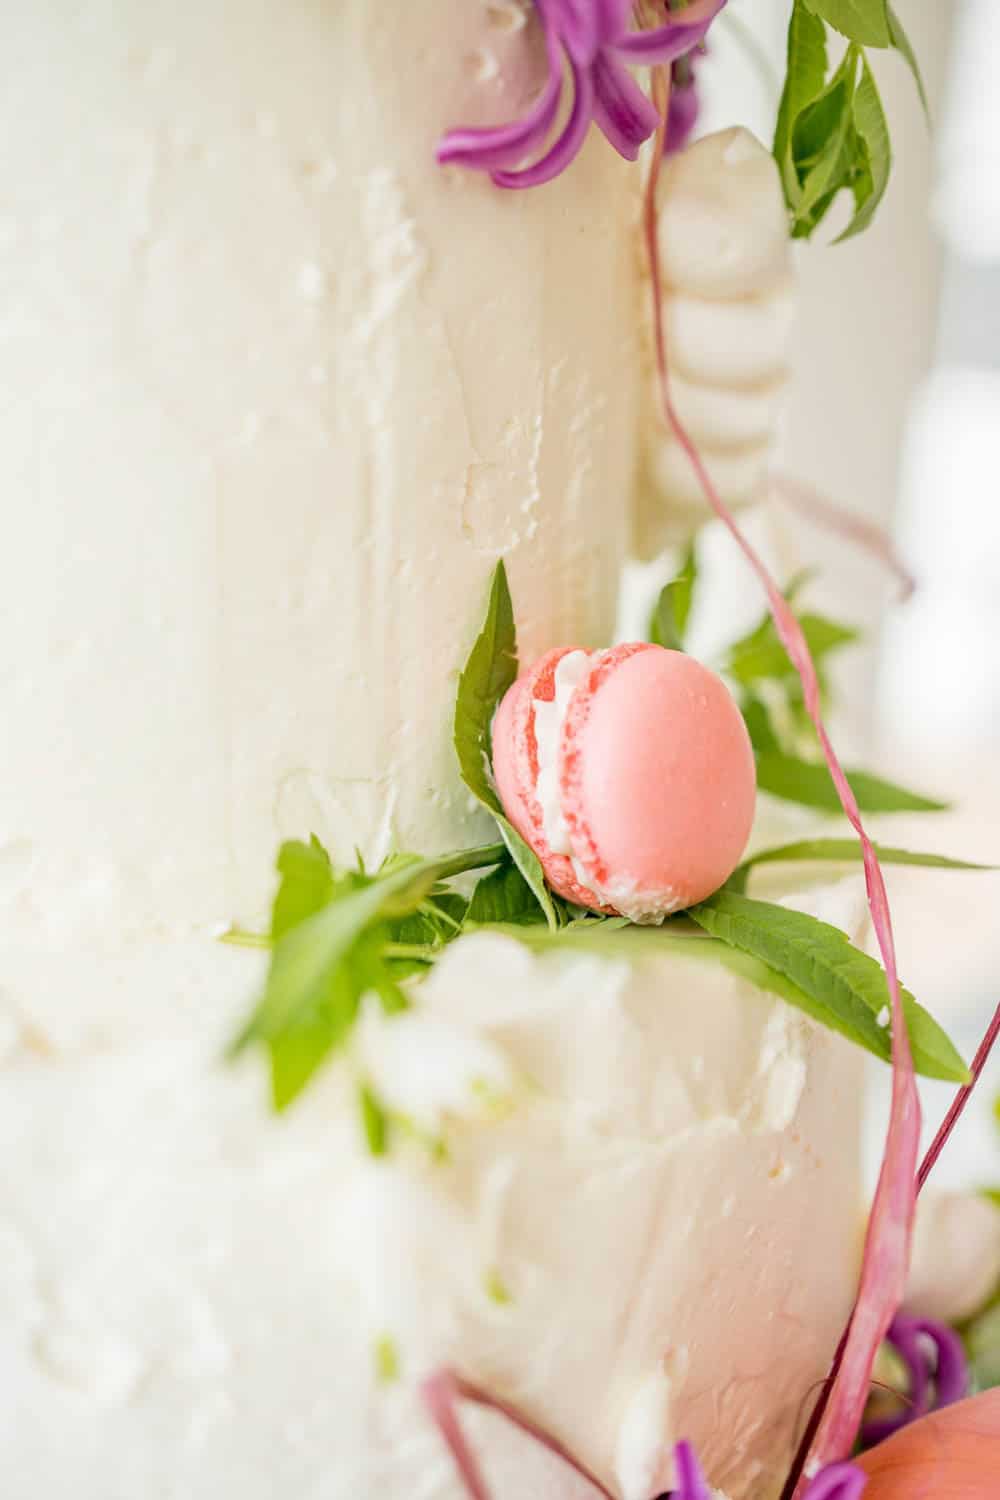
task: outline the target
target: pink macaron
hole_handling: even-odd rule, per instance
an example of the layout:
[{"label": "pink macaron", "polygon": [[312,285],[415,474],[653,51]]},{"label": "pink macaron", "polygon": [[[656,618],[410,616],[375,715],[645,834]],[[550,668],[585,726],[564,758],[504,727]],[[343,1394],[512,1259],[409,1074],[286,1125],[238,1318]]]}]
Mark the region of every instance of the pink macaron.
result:
[{"label": "pink macaron", "polygon": [[656,920],[705,898],[721,886],[739,863],[749,835],[755,807],[755,767],[750,741],[740,712],[722,680],[690,656],[643,642],[591,654],[569,647],[552,650],[518,678],[499,706],[493,729],[494,775],[507,816],[538,856],[551,888],[573,903],[643,921]]}]

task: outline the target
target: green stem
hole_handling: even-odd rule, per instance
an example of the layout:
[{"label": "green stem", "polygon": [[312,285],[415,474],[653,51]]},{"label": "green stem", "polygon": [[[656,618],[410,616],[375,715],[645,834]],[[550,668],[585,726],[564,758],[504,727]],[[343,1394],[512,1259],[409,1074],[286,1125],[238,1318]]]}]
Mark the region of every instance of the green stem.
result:
[{"label": "green stem", "polygon": [[382,951],[387,958],[404,959],[412,959],[429,963],[433,962],[440,950],[428,944],[416,944],[386,943]]},{"label": "green stem", "polygon": [[459,874],[500,864],[508,857],[506,846],[502,842],[490,845],[480,846],[438,858],[429,858],[421,862],[426,869],[435,871],[437,879],[445,880]]},{"label": "green stem", "polygon": [[271,940],[267,934],[251,932],[234,926],[219,936],[219,941],[231,946],[255,949],[267,949],[271,947]]}]

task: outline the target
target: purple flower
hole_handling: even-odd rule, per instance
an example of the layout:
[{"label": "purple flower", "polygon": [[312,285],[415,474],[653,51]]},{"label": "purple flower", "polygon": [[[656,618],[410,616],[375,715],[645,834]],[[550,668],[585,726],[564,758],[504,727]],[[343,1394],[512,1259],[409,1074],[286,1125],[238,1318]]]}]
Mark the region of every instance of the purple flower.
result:
[{"label": "purple flower", "polygon": [[[867,1477],[855,1464],[845,1462],[828,1466],[815,1476],[805,1493],[804,1500],[859,1500],[867,1483]],[[711,1495],[694,1451],[687,1441],[676,1443],[674,1451],[677,1486],[664,1500],[711,1500]]]},{"label": "purple flower", "polygon": [[814,1477],[805,1493],[804,1500],[859,1500],[867,1484],[867,1475],[850,1461],[828,1465]]},{"label": "purple flower", "polygon": [[888,1331],[887,1340],[902,1358],[907,1370],[906,1402],[895,1416],[867,1422],[861,1432],[862,1447],[871,1447],[932,1410],[952,1404],[968,1394],[969,1380],[967,1363],[962,1342],[953,1330],[936,1321],[897,1314]]},{"label": "purple flower", "polygon": [[671,1492],[672,1500],[711,1500],[711,1495],[692,1446],[686,1440],[676,1443],[674,1450],[674,1460],[678,1487]]},{"label": "purple flower", "polygon": [[[539,96],[519,121],[495,127],[450,130],[437,147],[437,160],[442,163],[454,162],[488,172],[496,185],[508,188],[532,187],[548,181],[563,171],[579,152],[591,123],[596,123],[611,144],[626,160],[635,160],[641,144],[653,134],[660,120],[655,107],[630,73],[627,64],[649,65],[674,62],[698,45],[726,0],[694,0],[654,29],[630,31],[632,0],[533,0],[543,31],[548,63],[547,79]],[[573,90],[572,106],[554,141],[549,142],[560,110],[567,71]],[[530,166],[521,165],[528,156],[536,156]]]}]

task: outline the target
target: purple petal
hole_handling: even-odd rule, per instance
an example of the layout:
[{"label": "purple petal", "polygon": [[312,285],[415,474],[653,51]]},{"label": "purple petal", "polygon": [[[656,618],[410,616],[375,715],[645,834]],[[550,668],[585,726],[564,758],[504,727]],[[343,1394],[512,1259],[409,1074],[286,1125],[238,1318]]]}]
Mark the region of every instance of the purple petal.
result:
[{"label": "purple petal", "polygon": [[[931,1410],[951,1404],[968,1395],[969,1379],[967,1361],[961,1340],[953,1330],[933,1320],[912,1318],[902,1314],[896,1316],[887,1334],[887,1340],[901,1356],[907,1368],[908,1385],[905,1404],[892,1416],[865,1423],[860,1439],[864,1447],[872,1447]],[[933,1347],[933,1361],[929,1357],[927,1343]],[[933,1375],[933,1402],[930,1396]]]},{"label": "purple petal", "polygon": [[867,1484],[867,1476],[852,1463],[844,1462],[827,1466],[815,1477],[805,1493],[803,1500],[859,1500]]},{"label": "purple petal", "polygon": [[692,1446],[686,1441],[680,1441],[675,1445],[674,1458],[677,1481],[677,1488],[672,1492],[673,1500],[711,1500],[711,1496]]},{"label": "purple petal", "polygon": [[458,128],[448,132],[436,147],[436,158],[439,163],[458,163],[467,167],[489,170],[517,166],[529,154],[543,145],[556,119],[562,91],[563,74],[562,61],[556,37],[546,21],[546,45],[548,60],[548,75],[544,88],[536,101],[520,119],[501,126]]},{"label": "purple petal", "polygon": [[632,10],[633,0],[596,0],[596,7],[600,40],[605,44],[617,42],[626,31]]},{"label": "purple petal", "polygon": [[601,18],[598,13],[601,0],[545,0],[544,8],[549,19],[571,59],[581,66],[589,66],[596,54],[600,40],[599,27]]},{"label": "purple petal", "polygon": [[659,123],[659,114],[653,104],[622,62],[605,48],[596,57],[592,71],[595,92],[593,118],[612,146],[627,160],[634,161],[642,143],[652,135]]},{"label": "purple petal", "polygon": [[688,53],[702,41],[710,25],[727,0],[694,0],[678,14],[678,19],[660,27],[621,36],[614,45],[617,52],[633,63],[651,64],[671,62]]},{"label": "purple petal", "polygon": [[580,151],[593,117],[594,87],[590,71],[579,68],[570,62],[574,83],[574,100],[570,115],[562,132],[546,154],[532,165],[519,171],[498,170],[491,173],[494,184],[503,188],[516,189],[538,186],[551,180],[565,170]]}]

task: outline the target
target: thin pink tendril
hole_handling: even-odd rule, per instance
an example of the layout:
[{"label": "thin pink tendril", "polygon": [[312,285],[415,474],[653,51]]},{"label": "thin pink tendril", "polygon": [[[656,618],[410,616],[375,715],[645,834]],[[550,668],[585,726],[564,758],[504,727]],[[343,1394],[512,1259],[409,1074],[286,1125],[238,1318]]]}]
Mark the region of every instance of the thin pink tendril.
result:
[{"label": "thin pink tendril", "polygon": [[920,1165],[917,1180],[917,1192],[921,1190],[962,1114],[983,1071],[1000,1033],[1000,1005],[998,1005],[985,1035],[978,1048],[970,1068],[970,1081],[959,1089]]},{"label": "thin pink tendril", "polygon": [[459,1401],[463,1401],[496,1411],[593,1486],[597,1494],[605,1500],[616,1500],[610,1491],[557,1440],[510,1404],[490,1394],[447,1369],[432,1373],[421,1385],[421,1395],[426,1408],[450,1452],[461,1480],[470,1500],[493,1500],[477,1460],[466,1439],[457,1410]]},{"label": "thin pink tendril", "polygon": [[665,143],[664,121],[669,101],[669,79],[659,67],[653,74],[653,96],[661,117],[645,192],[644,224],[652,294],[655,354],[664,419],[691,465],[709,505],[733,537],[762,586],[780,639],[802,681],[804,700],[843,809],[858,836],[863,854],[868,902],[885,969],[892,1008],[893,1087],[891,1116],[883,1162],[870,1216],[859,1288],[854,1309],[786,1485],[785,1496],[798,1494],[805,1465],[813,1454],[823,1463],[847,1456],[860,1422],[875,1353],[903,1296],[913,1219],[920,1110],[903,1010],[888,896],[878,858],[862,822],[859,807],[829,737],[822,715],[818,677],[803,632],[770,574],[717,491],[699,453],[679,419],[670,394],[662,307],[656,196]]},{"label": "thin pink tendril", "polygon": [[910,599],[917,587],[917,581],[897,552],[887,531],[882,527],[862,517],[852,514],[810,485],[787,474],[777,473],[771,476],[771,490],[778,500],[832,533],[840,536],[871,556],[896,578],[899,586],[898,603],[904,603]]}]

